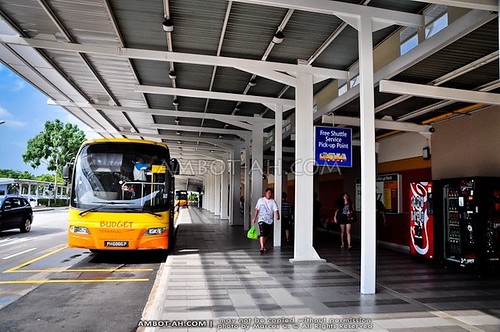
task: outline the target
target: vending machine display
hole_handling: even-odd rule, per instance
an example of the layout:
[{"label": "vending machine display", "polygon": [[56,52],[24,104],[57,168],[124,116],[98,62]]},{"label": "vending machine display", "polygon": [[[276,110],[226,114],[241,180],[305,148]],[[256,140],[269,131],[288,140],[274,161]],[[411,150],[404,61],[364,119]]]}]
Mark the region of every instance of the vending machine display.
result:
[{"label": "vending machine display", "polygon": [[500,261],[500,190],[495,190],[493,193],[493,200],[491,208],[491,213],[487,222],[486,228],[485,245],[485,255],[487,260],[496,262]]},{"label": "vending machine display", "polygon": [[421,256],[430,259],[434,258],[434,229],[433,206],[433,186],[432,182],[415,182],[410,184],[410,254],[417,256]]},{"label": "vending machine display", "polygon": [[445,260],[458,263],[462,266],[477,264],[487,265],[490,261],[500,261],[500,233],[500,212],[495,212],[496,206],[495,201],[497,192],[500,200],[500,178],[464,178],[442,180],[443,199],[444,255]]}]

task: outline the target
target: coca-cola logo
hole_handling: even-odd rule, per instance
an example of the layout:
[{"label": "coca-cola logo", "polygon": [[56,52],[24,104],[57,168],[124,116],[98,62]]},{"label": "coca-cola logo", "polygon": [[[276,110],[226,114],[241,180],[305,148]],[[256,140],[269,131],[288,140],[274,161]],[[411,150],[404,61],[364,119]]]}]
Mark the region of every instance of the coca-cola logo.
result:
[{"label": "coca-cola logo", "polygon": [[427,211],[428,189],[427,183],[412,183],[410,187],[411,193],[410,197],[411,201],[410,206],[410,234],[413,248],[421,255],[425,255],[429,249],[429,245],[427,229],[427,224],[428,218]]}]

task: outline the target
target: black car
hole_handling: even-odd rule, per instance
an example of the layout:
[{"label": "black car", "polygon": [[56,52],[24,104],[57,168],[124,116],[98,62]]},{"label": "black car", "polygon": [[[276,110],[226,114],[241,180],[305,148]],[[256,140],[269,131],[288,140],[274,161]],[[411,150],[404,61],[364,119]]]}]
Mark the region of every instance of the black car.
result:
[{"label": "black car", "polygon": [[23,233],[29,232],[31,230],[31,226],[33,219],[33,213],[32,208],[30,204],[26,198],[18,196],[12,196],[0,196],[0,231],[4,230],[15,229],[19,229]]}]

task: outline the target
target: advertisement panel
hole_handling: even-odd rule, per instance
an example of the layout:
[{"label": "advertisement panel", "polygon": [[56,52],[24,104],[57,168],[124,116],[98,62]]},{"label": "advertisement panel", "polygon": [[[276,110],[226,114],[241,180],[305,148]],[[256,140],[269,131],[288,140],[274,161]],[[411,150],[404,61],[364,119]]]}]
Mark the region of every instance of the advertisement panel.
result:
[{"label": "advertisement panel", "polygon": [[315,165],[322,166],[347,167],[352,167],[352,132],[350,128],[325,127],[315,126]]},{"label": "advertisement panel", "polygon": [[424,258],[432,259],[434,255],[434,228],[432,196],[432,182],[415,182],[410,184],[410,252],[412,255],[426,257]]},{"label": "advertisement panel", "polygon": [[[391,214],[389,213],[397,214],[402,212],[401,174],[393,173],[395,174],[388,174],[377,176],[376,181],[376,200],[382,202],[385,208],[385,212]],[[356,211],[361,211],[361,179],[356,179],[356,201],[355,203]]]}]

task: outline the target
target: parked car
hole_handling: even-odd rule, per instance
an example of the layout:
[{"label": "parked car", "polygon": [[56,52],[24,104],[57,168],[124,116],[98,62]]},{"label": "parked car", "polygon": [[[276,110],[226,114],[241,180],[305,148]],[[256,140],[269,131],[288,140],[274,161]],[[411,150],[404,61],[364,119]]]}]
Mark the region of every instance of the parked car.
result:
[{"label": "parked car", "polygon": [[33,211],[31,206],[29,202],[26,198],[19,196],[0,196],[0,231],[4,230],[15,229],[20,229],[21,233],[25,233],[30,231],[33,219]]},{"label": "parked car", "polygon": [[26,198],[29,202],[32,207],[36,207],[38,203],[37,200],[38,200],[36,196],[31,195],[27,195],[23,194],[22,197]]}]

